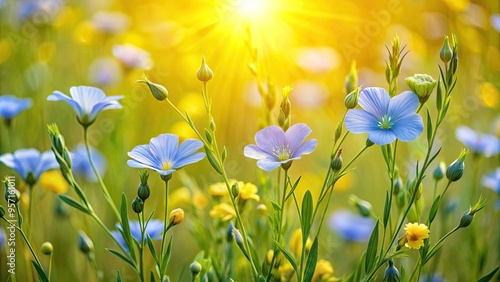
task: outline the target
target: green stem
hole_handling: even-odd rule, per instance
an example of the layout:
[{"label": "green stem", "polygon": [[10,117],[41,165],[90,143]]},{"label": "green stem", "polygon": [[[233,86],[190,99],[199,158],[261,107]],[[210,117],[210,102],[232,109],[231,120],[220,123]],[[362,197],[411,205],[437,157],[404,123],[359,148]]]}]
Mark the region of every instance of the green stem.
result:
[{"label": "green stem", "polygon": [[51,253],[49,257],[49,261],[48,276],[50,282],[51,273],[52,269],[52,263],[53,253]]},{"label": "green stem", "polygon": [[[417,261],[410,277],[408,281],[414,281],[418,282],[419,276],[420,278],[421,264],[422,259],[421,256],[421,252]],[[416,275],[416,279],[414,280],[415,275]]]},{"label": "green stem", "polygon": [[120,214],[113,201],[95,165],[93,159],[91,155],[89,143],[88,138],[88,127],[84,126],[84,141],[87,153],[88,158],[94,173],[96,175],[105,199],[114,212],[117,219],[120,220]]},{"label": "green stem", "polygon": [[[169,181],[168,179],[164,179],[165,185],[165,189],[164,208],[164,222],[165,226],[167,226],[167,222],[168,206],[168,187]],[[163,233],[162,237],[161,250],[161,261],[163,261],[164,257],[164,253],[166,234],[166,229]],[[165,273],[160,273],[160,279],[163,279],[163,274]]]},{"label": "green stem", "polygon": [[32,204],[34,200],[33,197],[33,186],[34,185],[30,184],[28,189],[29,193],[29,201],[28,208],[27,231],[29,240],[31,240],[32,234],[31,235],[32,225],[31,227],[32,221]]},{"label": "green stem", "polygon": [[[139,244],[139,271],[140,271],[139,275],[142,282],[144,281],[144,272],[143,259],[144,239],[145,228],[144,223],[145,225],[144,218],[144,212],[137,214],[139,223],[140,224],[141,234],[141,241]],[[142,214],[142,219],[141,217]]]}]

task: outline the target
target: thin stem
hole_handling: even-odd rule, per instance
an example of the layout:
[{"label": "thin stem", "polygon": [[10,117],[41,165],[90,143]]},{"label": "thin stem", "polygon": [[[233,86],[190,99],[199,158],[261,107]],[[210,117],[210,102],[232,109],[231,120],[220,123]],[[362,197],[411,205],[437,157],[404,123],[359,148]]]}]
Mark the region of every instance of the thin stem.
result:
[{"label": "thin stem", "polygon": [[[421,256],[421,252],[419,252],[419,257],[417,261],[410,277],[408,281],[418,281],[419,275],[420,277],[421,264],[422,258]],[[416,280],[412,279],[415,277],[416,274]],[[418,274],[417,273],[418,271]]]},{"label": "thin stem", "polygon": [[[164,222],[165,226],[167,225],[167,221],[168,205],[168,188],[169,180],[164,180],[165,182],[165,188],[164,207]],[[163,261],[164,257],[163,259],[164,254],[165,243],[166,233],[168,232],[164,231],[162,236],[161,251],[161,255]],[[163,275],[163,273],[161,273],[161,275],[160,279],[162,279]]]},{"label": "thin stem", "polygon": [[[144,218],[144,212],[137,214],[140,227],[141,231],[141,241],[139,244],[139,269],[140,273],[139,274],[141,281],[144,281],[144,272],[143,259],[144,239],[145,228],[144,223],[145,225]],[[142,219],[141,217],[142,214]]]},{"label": "thin stem", "polygon": [[88,127],[84,126],[84,141],[87,153],[88,158],[94,173],[96,175],[105,199],[114,212],[117,219],[120,220],[120,214],[113,201],[95,165],[93,159],[91,155],[89,143],[88,138]]},{"label": "thin stem", "polygon": [[53,253],[51,253],[49,257],[49,263],[48,276],[50,282],[51,273],[52,269],[52,263]]},{"label": "thin stem", "polygon": [[28,208],[27,231],[29,240],[31,240],[31,236],[32,225],[31,227],[32,219],[32,204],[34,200],[33,197],[33,186],[31,183],[29,186],[28,192],[29,190],[29,201]]},{"label": "thin stem", "polygon": [[19,234],[20,233],[34,258],[37,264],[41,266],[41,264],[29,241],[22,229],[20,228],[16,225],[10,222],[6,219],[2,217],[3,220],[8,224],[18,230]]}]

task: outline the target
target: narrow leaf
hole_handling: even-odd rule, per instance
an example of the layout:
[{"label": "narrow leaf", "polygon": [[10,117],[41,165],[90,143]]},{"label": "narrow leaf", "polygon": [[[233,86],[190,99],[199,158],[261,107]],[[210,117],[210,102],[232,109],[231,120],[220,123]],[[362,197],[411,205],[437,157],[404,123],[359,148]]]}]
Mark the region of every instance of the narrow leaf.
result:
[{"label": "narrow leaf", "polygon": [[218,160],[215,155],[209,148],[205,146],[206,155],[209,162],[216,172],[222,175],[223,174],[223,170]]},{"label": "narrow leaf", "polygon": [[130,259],[119,252],[115,250],[106,248],[107,251],[119,258],[126,262],[130,265],[135,269],[136,269],[136,267],[135,262],[134,262]]},{"label": "narrow leaf", "polygon": [[278,242],[274,241],[274,243],[280,251],[284,254],[285,258],[289,261],[296,273],[298,272],[297,267],[297,266],[296,262],[294,258],[285,248],[286,247],[281,246]]},{"label": "narrow leaf", "polygon": [[45,273],[43,269],[37,262],[33,261],[31,261],[31,262],[35,268],[40,282],[48,282],[49,280]]},{"label": "narrow leaf", "polygon": [[88,214],[90,212],[85,207],[72,198],[64,194],[60,194],[58,195],[61,200],[67,204],[83,212]]},{"label": "narrow leaf", "polygon": [[313,210],[313,202],[312,195],[310,191],[311,190],[307,190],[304,196],[302,203],[301,219],[302,235],[303,247],[305,244],[309,236],[311,225],[311,221]]},{"label": "narrow leaf", "polygon": [[429,145],[430,145],[433,129],[432,122],[429,110],[427,108],[427,141]]},{"label": "narrow leaf", "polygon": [[146,233],[147,237],[147,241],[148,247],[154,260],[155,260],[156,265],[160,265],[155,248],[152,240],[149,234]]},{"label": "narrow leaf", "polygon": [[281,211],[281,207],[276,203],[273,201],[271,201],[271,203],[275,211],[279,212]]},{"label": "narrow leaf", "polygon": [[432,205],[431,209],[429,213],[429,219],[428,219],[431,224],[435,218],[436,215],[438,211],[441,197],[441,195],[438,195],[436,199],[434,201]]},{"label": "narrow leaf", "polygon": [[292,186],[291,189],[285,198],[285,201],[291,196],[297,187],[300,180],[301,180],[301,175]]},{"label": "narrow leaf", "polygon": [[377,219],[377,222],[374,228],[370,237],[366,253],[365,264],[365,273],[368,273],[372,268],[375,262],[376,255],[378,246],[378,228],[379,222]]},{"label": "narrow leaf", "polygon": [[122,280],[121,275],[119,269],[117,272],[116,282],[121,282]]},{"label": "narrow leaf", "polygon": [[500,266],[497,266],[495,269],[488,274],[478,280],[477,282],[486,282],[490,281],[499,269]]},{"label": "narrow leaf", "polygon": [[318,258],[318,237],[316,237],[311,247],[311,249],[308,256],[304,273],[304,282],[311,282],[315,271]]},{"label": "narrow leaf", "polygon": [[121,215],[121,219],[122,233],[127,246],[132,257],[135,257],[135,253],[132,238],[130,227],[128,219],[127,199],[125,193],[122,193],[120,209]]},{"label": "narrow leaf", "polygon": [[389,195],[387,191],[386,190],[386,195],[384,209],[384,215],[383,219],[384,229],[387,226],[388,220],[390,216],[390,210]]},{"label": "narrow leaf", "polygon": [[167,249],[165,254],[162,258],[162,261],[161,268],[160,268],[162,273],[165,273],[165,271],[168,265],[168,260],[169,262],[171,252],[172,244],[172,240],[173,236],[171,236],[169,242],[167,246]]},{"label": "narrow leaf", "polygon": [[150,273],[150,282],[155,282],[155,278],[154,273],[152,270]]}]

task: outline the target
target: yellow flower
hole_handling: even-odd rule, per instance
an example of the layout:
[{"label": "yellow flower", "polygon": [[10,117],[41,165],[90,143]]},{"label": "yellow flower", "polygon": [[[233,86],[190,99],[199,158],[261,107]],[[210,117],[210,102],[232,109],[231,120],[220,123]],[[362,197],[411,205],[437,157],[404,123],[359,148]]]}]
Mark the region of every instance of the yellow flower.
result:
[{"label": "yellow flower", "polygon": [[239,197],[244,200],[253,199],[256,201],[260,201],[260,198],[258,194],[257,196],[258,190],[257,186],[251,183],[245,183],[241,181],[238,181],[239,189]]},{"label": "yellow flower", "polygon": [[170,193],[169,198],[170,205],[175,206],[183,206],[188,205],[191,201],[191,194],[188,188],[184,187],[179,187],[181,188],[176,189]]},{"label": "yellow flower", "polygon": [[333,281],[337,280],[333,277],[334,270],[332,265],[329,261],[322,259],[321,259],[317,261],[317,262],[314,274],[312,280],[313,282],[328,281]]},{"label": "yellow flower", "polygon": [[428,228],[425,224],[419,224],[416,222],[414,223],[409,223],[405,225],[406,234],[405,234],[407,241],[405,245],[406,247],[414,249],[418,249],[424,245],[423,239],[429,238],[429,234],[430,232]]},{"label": "yellow flower", "polygon": [[41,175],[40,180],[41,185],[46,189],[52,191],[56,193],[66,193],[68,189],[69,186],[59,170],[52,170],[46,172]]},{"label": "yellow flower", "polygon": [[[222,197],[228,195],[229,195],[226,185],[224,182],[220,182],[212,184],[208,188],[208,192],[211,196],[216,197]],[[231,181],[230,179],[230,183],[234,181]]]},{"label": "yellow flower", "polygon": [[210,216],[214,218],[218,218],[224,221],[230,220],[231,219],[235,217],[236,215],[234,208],[230,205],[226,203],[222,203],[215,205],[209,213]]},{"label": "yellow flower", "polygon": [[192,202],[193,206],[199,209],[202,209],[206,207],[208,203],[208,200],[206,196],[201,192],[197,190],[194,193],[192,200]]},{"label": "yellow flower", "polygon": [[[290,237],[289,245],[292,252],[296,258],[300,258],[302,251],[302,230],[299,228],[294,231],[291,238]],[[312,244],[312,242],[310,238],[308,238],[306,244],[306,251],[307,251],[311,248]]]},{"label": "yellow flower", "polygon": [[279,266],[278,271],[280,278],[281,281],[290,281],[295,272],[294,271],[293,267],[287,260],[283,265]]},{"label": "yellow flower", "polygon": [[184,217],[184,213],[183,209],[179,208],[175,208],[177,209],[172,210],[170,214],[169,219],[172,225],[174,226],[179,224],[183,221]]}]

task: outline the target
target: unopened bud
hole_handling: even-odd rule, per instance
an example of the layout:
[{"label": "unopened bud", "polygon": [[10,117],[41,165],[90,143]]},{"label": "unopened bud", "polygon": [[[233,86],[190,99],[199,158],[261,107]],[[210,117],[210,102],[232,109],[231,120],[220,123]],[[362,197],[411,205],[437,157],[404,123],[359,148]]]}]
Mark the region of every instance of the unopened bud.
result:
[{"label": "unopened bud", "polygon": [[80,251],[87,255],[94,252],[94,246],[92,241],[83,231],[79,231],[78,246]]},{"label": "unopened bud", "polygon": [[468,150],[464,149],[463,149],[459,156],[457,160],[456,160],[447,168],[446,172],[446,176],[449,181],[452,182],[458,181],[463,175],[464,171],[464,161],[468,153]]},{"label": "unopened bud", "polygon": [[259,215],[264,216],[268,215],[267,214],[267,209],[266,205],[262,204],[260,204],[257,206],[257,210],[259,214]]},{"label": "unopened bud", "polygon": [[233,228],[233,237],[235,241],[240,247],[240,248],[244,248],[243,246],[244,242],[243,238],[239,230],[235,228]]},{"label": "unopened bud", "polygon": [[163,85],[151,82],[144,73],[141,77],[142,78],[136,82],[140,83],[144,83],[147,84],[151,92],[155,99],[161,101],[165,100],[168,96],[168,92],[166,88]]},{"label": "unopened bud", "polygon": [[233,240],[233,236],[234,226],[231,220],[229,223],[229,225],[226,231],[226,239],[229,243],[230,242]]},{"label": "unopened bud", "polygon": [[371,204],[371,203],[361,199],[354,195],[350,195],[349,199],[349,203],[357,208],[359,212],[362,216],[367,217],[371,216],[373,213],[373,208]]},{"label": "unopened bud", "polygon": [[337,126],[336,131],[335,129],[334,141],[340,140],[339,139],[342,133],[343,127],[342,123],[339,123]]},{"label": "unopened bud", "polygon": [[138,214],[142,212],[144,207],[144,203],[142,199],[138,197],[137,197],[133,200],[132,205],[132,210],[136,213]]},{"label": "unopened bud", "polygon": [[426,102],[437,84],[437,81],[433,79],[430,75],[424,74],[416,74],[405,79],[407,84],[414,94],[415,93],[419,98],[419,100],[422,104]]},{"label": "unopened bud", "polygon": [[468,227],[471,223],[475,215],[470,213],[471,209],[470,207],[462,216],[460,220],[459,227],[462,228]]},{"label": "unopened bud", "polygon": [[359,95],[360,87],[358,87],[347,95],[344,100],[344,104],[347,109],[351,109],[355,108],[358,104],[358,99]]},{"label": "unopened bud", "polygon": [[293,89],[289,86],[285,86],[282,90],[282,101],[280,105],[280,108],[283,112],[285,118],[287,118],[290,116],[291,110],[291,103],[289,97],[289,95],[292,90]]},{"label": "unopened bud", "polygon": [[397,282],[401,281],[400,275],[398,269],[395,267],[392,259],[389,259],[388,262],[388,266],[385,271],[384,280],[382,281],[387,282]]},{"label": "unopened bud", "polygon": [[352,61],[349,74],[346,76],[344,85],[345,87],[345,93],[350,93],[354,91],[357,87],[358,83],[358,78],[356,68],[356,62],[354,61]]},{"label": "unopened bud", "polygon": [[206,63],[205,59],[203,56],[202,59],[201,65],[196,74],[196,75],[198,79],[199,80],[203,82],[207,82],[213,78],[214,74],[213,72]]},{"label": "unopened bud", "polygon": [[196,261],[190,264],[190,269],[193,276],[194,277],[195,277],[202,271],[202,267],[200,263]]},{"label": "unopened bud", "polygon": [[232,186],[231,188],[231,192],[234,198],[238,197],[239,193],[239,187],[238,183],[235,182]]},{"label": "unopened bud", "polygon": [[443,43],[442,47],[440,51],[440,58],[442,62],[446,63],[450,61],[453,55],[453,52],[450,46],[449,40],[448,36],[446,36]]},{"label": "unopened bud", "polygon": [[401,178],[399,176],[395,178],[393,188],[393,193],[394,195],[398,195],[400,192],[403,186],[403,182]]},{"label": "unopened bud", "polygon": [[446,170],[446,166],[444,162],[440,162],[436,168],[434,169],[433,174],[433,178],[436,182],[437,181],[441,180],[444,176]]},{"label": "unopened bud", "polygon": [[184,213],[183,209],[179,208],[175,208],[177,209],[172,210],[169,217],[170,223],[173,226],[180,224],[183,221],[184,217]]},{"label": "unopened bud", "polygon": [[337,155],[332,159],[331,164],[331,168],[334,172],[339,171],[342,167],[343,163],[341,155],[342,151],[342,147],[340,150],[339,148]]},{"label": "unopened bud", "polygon": [[46,255],[51,255],[53,252],[53,246],[50,242],[46,242],[42,244],[41,248],[41,252]]}]

